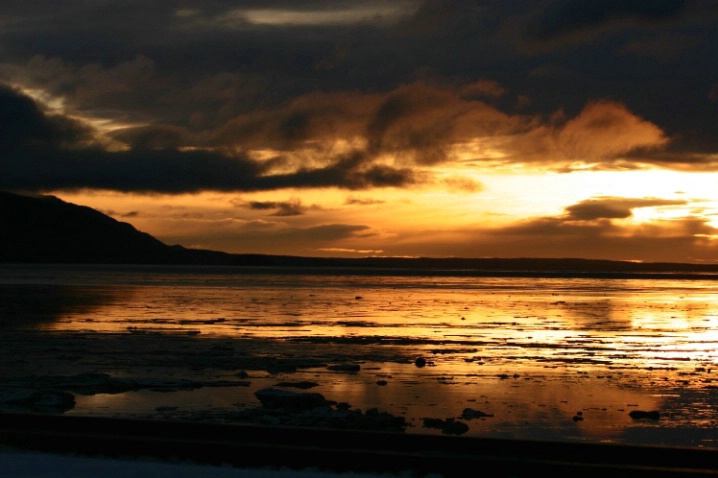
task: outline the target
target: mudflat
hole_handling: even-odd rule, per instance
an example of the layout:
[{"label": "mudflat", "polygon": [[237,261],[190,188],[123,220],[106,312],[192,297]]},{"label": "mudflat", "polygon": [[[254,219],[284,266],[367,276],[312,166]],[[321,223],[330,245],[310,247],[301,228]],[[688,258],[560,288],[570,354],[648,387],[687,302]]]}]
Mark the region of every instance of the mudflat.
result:
[{"label": "mudflat", "polygon": [[[610,377],[589,377],[571,372],[546,370],[529,375],[508,375],[487,365],[481,373],[446,375],[443,361],[449,353],[426,354],[417,358],[416,350],[373,343],[338,343],[330,339],[308,343],[259,339],[200,338],[182,333],[80,333],[7,330],[2,339],[0,402],[1,411],[161,420],[390,431],[409,434],[446,435],[573,442],[685,446],[704,446],[716,443],[716,430],[691,424],[700,417],[666,415],[638,404],[647,391],[633,392],[631,374],[625,370]],[[662,396],[672,393],[658,382],[653,393]],[[616,388],[615,395],[599,392],[602,386]]]},{"label": "mudflat", "polygon": [[0,272],[0,410],[72,417],[80,416],[344,429],[392,431],[403,434],[592,443],[681,446],[718,448],[715,327],[717,318],[711,280],[649,280],[497,277],[324,275],[281,274],[275,271],[247,275],[242,269],[170,269],[79,267],[17,267]]}]

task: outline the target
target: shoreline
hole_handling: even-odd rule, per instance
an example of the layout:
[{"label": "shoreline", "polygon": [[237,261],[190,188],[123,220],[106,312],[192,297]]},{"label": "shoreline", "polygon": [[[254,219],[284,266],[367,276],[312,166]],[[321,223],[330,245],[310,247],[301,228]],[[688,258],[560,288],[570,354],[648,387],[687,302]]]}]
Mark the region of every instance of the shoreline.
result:
[{"label": "shoreline", "polygon": [[[182,335],[47,334],[40,341],[25,340],[21,334],[4,334],[8,358],[0,369],[5,378],[0,388],[0,410],[15,411],[43,409],[70,417],[122,418],[236,424],[307,426],[385,430],[402,429],[406,435],[459,435],[463,438],[529,439],[578,443],[590,442],[635,445],[700,446],[718,449],[718,432],[701,421],[712,420],[692,409],[669,408],[660,418],[631,419],[629,412],[658,410],[659,397],[676,393],[659,382],[669,371],[654,371],[656,386],[652,389],[634,389],[637,377],[646,382],[641,371],[609,371],[605,377],[576,374],[576,370],[540,370],[515,377],[490,364],[482,365],[480,373],[446,375],[457,366],[446,353],[428,357],[427,366],[419,369],[413,360],[418,349],[375,345],[352,345],[317,342],[312,344],[253,339],[231,341]],[[264,389],[282,390],[286,393],[319,394],[332,404],[285,411],[264,407],[256,393]]]},{"label": "shoreline", "polygon": [[295,427],[273,427],[250,425],[228,425],[105,418],[0,413],[0,443],[15,449],[128,459],[154,458],[164,461],[244,467],[265,467],[299,469],[311,468],[322,471],[414,474],[420,476],[433,473],[446,478],[465,476],[471,470],[491,468],[493,476],[534,476],[538,473],[548,473],[553,476],[680,477],[717,475],[718,450],[684,447],[664,447],[574,443],[417,435]]},{"label": "shoreline", "polygon": [[[350,259],[334,264],[332,260],[315,264],[298,262],[286,264],[256,265],[226,264],[103,264],[81,263],[1,263],[7,274],[15,270],[26,272],[36,269],[43,273],[47,283],[54,283],[58,279],[49,273],[72,273],[62,278],[71,281],[74,273],[104,271],[121,273],[125,271],[144,271],[150,274],[162,274],[170,272],[180,275],[186,274],[209,273],[220,275],[238,274],[247,275],[298,275],[339,276],[430,277],[522,278],[609,279],[684,280],[718,280],[718,266],[696,264],[648,263],[619,263],[614,267],[596,265],[591,267],[573,267],[569,260],[565,264],[560,261],[546,260],[549,264],[558,263],[558,267],[543,267],[540,262],[535,264],[531,260],[527,266],[518,261],[515,265],[510,259],[501,262],[509,265],[482,267],[480,260],[468,260],[462,265],[462,260],[451,260],[447,266],[442,259],[414,259],[415,263],[403,262],[394,265],[384,265],[380,262],[357,265]],[[31,283],[37,284],[37,278],[33,278]],[[389,264],[394,261],[386,259]]]},{"label": "shoreline", "polygon": [[[233,269],[165,271],[154,268],[61,268],[26,268],[27,274],[10,274],[16,283],[0,287],[4,299],[0,396],[0,409],[36,409],[54,401],[65,415],[290,425],[348,426],[349,417],[370,424],[367,414],[403,419],[408,434],[650,445],[718,447],[718,428],[715,413],[715,341],[716,311],[711,282],[651,282],[511,279],[479,280],[461,278],[262,275],[239,277]],[[319,394],[334,405],[298,414],[283,414],[264,408],[256,392],[267,389]]]}]

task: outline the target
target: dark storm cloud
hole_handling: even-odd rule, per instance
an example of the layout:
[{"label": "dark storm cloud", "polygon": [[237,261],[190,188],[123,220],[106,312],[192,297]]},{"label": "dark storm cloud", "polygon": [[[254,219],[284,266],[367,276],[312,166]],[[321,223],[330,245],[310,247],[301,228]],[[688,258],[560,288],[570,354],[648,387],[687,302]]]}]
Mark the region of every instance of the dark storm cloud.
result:
[{"label": "dark storm cloud", "polygon": [[632,216],[634,209],[641,208],[680,206],[688,204],[683,200],[669,200],[654,198],[601,197],[585,200],[565,208],[566,214],[554,217],[541,217],[524,220],[509,226],[495,229],[489,233],[509,237],[533,237],[537,242],[539,237],[555,237],[562,241],[575,242],[579,239],[589,242],[596,240],[600,237],[628,237],[635,236],[636,240],[654,235],[659,236],[679,236],[700,234],[711,235],[715,233],[715,229],[709,225],[708,220],[701,218],[687,218],[662,221],[658,220],[646,225],[623,225],[613,219],[626,219]]},{"label": "dark storm cloud", "polygon": [[250,201],[246,204],[250,209],[257,210],[274,210],[271,216],[295,216],[304,214],[305,208],[299,199],[293,199],[288,201]]},{"label": "dark storm cloud", "polygon": [[0,145],[5,154],[19,150],[26,149],[35,150],[54,149],[81,145],[93,141],[92,130],[78,121],[74,121],[59,115],[46,115],[33,100],[13,89],[0,84]]},{"label": "dark storm cloud", "polygon": [[530,22],[527,26],[527,31],[533,41],[548,41],[578,33],[602,28],[612,24],[628,21],[635,21],[643,23],[656,23],[681,14],[686,7],[686,2],[682,0],[594,0],[588,1],[560,0],[545,6]]},{"label": "dark storm cloud", "polygon": [[130,192],[134,191],[176,193],[206,190],[255,191],[289,187],[326,187],[335,186],[354,189],[405,185],[413,181],[413,172],[381,165],[366,165],[361,153],[347,155],[329,166],[310,169],[301,168],[295,172],[282,174],[267,174],[272,161],[256,161],[243,154],[204,150],[157,149],[149,148],[157,142],[140,141],[142,147],[121,151],[108,151],[95,144],[91,128],[78,121],[43,112],[33,100],[11,88],[0,85],[0,188],[13,189],[38,190],[96,188]]},{"label": "dark storm cloud", "polygon": [[276,186],[289,187],[294,183],[310,185],[317,187],[328,187],[340,185],[348,189],[367,189],[373,187],[395,187],[413,184],[416,180],[416,176],[412,170],[408,168],[399,169],[380,164],[365,166],[365,156],[364,152],[356,151],[341,157],[333,164],[326,167],[310,169],[300,168],[297,172],[289,174],[272,176],[272,181]]},{"label": "dark storm cloud", "polygon": [[[15,70],[7,74],[49,89],[52,93],[65,96],[70,104],[81,110],[121,108],[130,118],[158,118],[177,123],[186,123],[192,114],[203,115],[206,123],[214,126],[240,112],[270,106],[311,90],[353,88],[357,72],[363,70],[373,78],[379,72],[373,62],[380,64],[399,51],[386,51],[387,39],[380,22],[369,23],[373,10],[379,18],[386,2],[297,2],[219,1],[143,2],[132,0],[117,2],[99,0],[95,2],[48,2],[30,7],[14,2],[0,4],[0,16],[8,19],[0,33],[4,53],[0,58]],[[252,22],[246,12],[258,11],[277,16],[283,11],[325,13],[350,11],[363,6],[367,12],[353,24],[325,22],[310,24],[283,23],[269,24]],[[345,41],[359,49],[359,57],[375,50],[383,53],[377,57],[375,53],[356,64],[356,57],[343,60],[348,52],[341,44]],[[410,15],[415,2],[393,2],[398,10]],[[336,67],[343,61],[348,63],[341,68]]]},{"label": "dark storm cloud", "polygon": [[129,192],[155,192],[172,193],[195,192],[206,190],[260,190],[263,182],[267,188],[267,181],[255,181],[263,169],[253,161],[240,157],[223,157],[217,154],[200,151],[186,152],[167,150],[124,151],[109,153],[98,149],[77,151],[25,151],[3,155],[0,161],[0,188],[43,191],[54,190],[73,190],[93,188]]},{"label": "dark storm cloud", "polygon": [[52,152],[44,151],[19,152],[3,154],[0,160],[0,188],[9,189],[46,191],[51,190],[72,190],[91,188],[130,192],[186,193],[210,190],[223,191],[259,191],[283,188],[338,187],[354,190],[376,187],[401,186],[412,182],[413,174],[408,170],[399,170],[385,166],[373,166],[366,169],[355,169],[350,162],[309,170],[300,170],[295,173],[265,175],[266,168],[260,163],[240,155],[225,156],[219,153],[203,151],[153,150],[122,151],[109,153],[99,149],[92,150]]},{"label": "dark storm cloud", "polygon": [[668,200],[653,198],[619,198],[607,197],[594,199],[585,200],[565,208],[567,213],[566,219],[572,221],[589,221],[601,219],[623,219],[631,217],[635,208],[668,206],[677,205],[684,205],[687,201],[679,200]]},{"label": "dark storm cloud", "polygon": [[[291,1],[47,1],[25,2],[10,0],[0,3],[0,80],[61,100],[66,116],[42,114],[28,106],[21,113],[35,116],[35,122],[11,124],[3,111],[5,142],[39,140],[41,149],[2,157],[2,187],[108,187],[126,191],[264,190],[279,187],[340,187],[352,189],[413,184],[420,180],[414,166],[428,167],[451,159],[451,146],[476,138],[501,137],[512,154],[506,161],[545,163],[564,154],[586,154],[566,161],[604,162],[593,167],[634,169],[648,165],[685,170],[715,170],[718,61],[718,4],[697,0],[573,0],[349,2]],[[126,143],[129,150],[113,152],[72,115],[106,119],[129,127],[112,133],[114,139]],[[602,143],[580,144],[588,136],[574,126],[583,117],[578,126],[592,127],[609,139],[623,130],[624,144],[611,143],[610,155],[599,151]],[[622,122],[593,124],[586,105],[608,104]],[[342,139],[362,143],[350,150],[323,150],[317,145]],[[274,149],[277,158],[262,163],[249,153],[250,149]],[[641,126],[645,143],[631,143],[631,127]],[[298,150],[318,159],[316,164],[302,163]],[[389,153],[399,159],[393,166],[376,158]],[[271,165],[286,164],[281,174],[269,174]],[[557,143],[563,149],[554,152],[548,147]]]}]

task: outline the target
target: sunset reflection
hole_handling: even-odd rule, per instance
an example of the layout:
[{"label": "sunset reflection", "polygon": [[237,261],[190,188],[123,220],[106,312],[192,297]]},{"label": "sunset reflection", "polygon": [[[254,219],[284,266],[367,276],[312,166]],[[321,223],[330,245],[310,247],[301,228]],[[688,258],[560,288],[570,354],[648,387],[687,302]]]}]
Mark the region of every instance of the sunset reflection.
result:
[{"label": "sunset reflection", "polygon": [[[72,306],[57,306],[50,319],[32,325],[38,333],[57,334],[58,340],[82,340],[87,358],[68,356],[67,365],[112,356],[110,373],[120,377],[129,373],[121,364],[139,361],[148,369],[177,362],[200,376],[218,366],[211,379],[237,380],[232,365],[240,358],[253,358],[247,373],[252,386],[221,389],[204,388],[168,395],[148,391],[80,397],[74,413],[102,414],[111,409],[140,415],[154,407],[175,411],[175,418],[206,411],[206,406],[247,408],[258,403],[253,394],[258,388],[274,386],[284,372],[291,381],[317,382],[314,391],[349,402],[353,407],[385,409],[408,418],[413,433],[437,433],[423,426],[421,417],[459,417],[467,407],[492,416],[469,420],[471,434],[512,437],[565,436],[594,441],[620,441],[623,433],[637,424],[627,415],[633,410],[670,410],[672,420],[692,422],[708,415],[716,400],[709,393],[717,384],[714,370],[718,361],[718,311],[706,282],[663,280],[660,290],[642,280],[625,281],[471,277],[275,275],[267,274],[179,274],[168,280],[146,270],[138,275],[112,274],[111,284],[100,285],[105,279],[73,296]],[[66,290],[71,282],[90,280],[76,270],[66,277],[59,271],[49,289]],[[338,358],[361,365],[360,373],[338,373],[325,368]],[[291,357],[310,360],[301,367],[280,365]],[[259,364],[268,361],[280,364],[274,372]],[[427,362],[422,368],[413,363],[419,356]]]},{"label": "sunset reflection", "polygon": [[711,294],[691,291],[691,300],[670,295],[671,288],[684,289],[685,283],[666,283],[667,292],[658,294],[653,289],[642,294],[640,283],[631,284],[634,292],[629,295],[619,289],[607,290],[599,280],[576,291],[557,291],[540,283],[527,283],[521,294],[503,289],[506,285],[495,279],[466,279],[444,288],[423,289],[421,279],[412,279],[411,287],[375,289],[363,286],[358,294],[355,283],[320,289],[310,280],[286,293],[261,284],[191,287],[122,287],[122,296],[105,294],[99,289],[92,297],[105,297],[102,301],[94,301],[90,310],[80,307],[58,311],[56,319],[44,327],[54,330],[90,330],[106,333],[157,333],[188,334],[203,337],[240,337],[300,341],[334,340],[382,343],[395,346],[413,346],[430,350],[437,347],[474,350],[486,360],[493,361],[521,358],[520,367],[557,362],[562,364],[589,359],[596,363],[632,368],[673,367],[678,363],[716,361],[718,313]]}]

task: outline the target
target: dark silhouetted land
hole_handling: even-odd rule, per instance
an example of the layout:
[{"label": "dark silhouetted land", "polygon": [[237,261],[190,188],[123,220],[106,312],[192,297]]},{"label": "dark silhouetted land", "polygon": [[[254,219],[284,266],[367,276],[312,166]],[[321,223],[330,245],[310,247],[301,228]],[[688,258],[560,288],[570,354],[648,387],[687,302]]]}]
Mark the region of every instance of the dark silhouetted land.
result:
[{"label": "dark silhouetted land", "polygon": [[168,245],[124,222],[118,221],[91,208],[68,203],[53,196],[39,195],[25,195],[0,191],[0,263],[131,264],[256,266],[275,266],[306,269],[351,268],[357,268],[377,272],[391,269],[394,273],[430,270],[434,273],[469,274],[481,274],[592,275],[670,274],[718,274],[718,265],[678,263],[647,263],[569,258],[417,258],[368,257],[358,258],[329,258],[252,254],[232,254],[216,251],[185,248],[179,245]]}]

